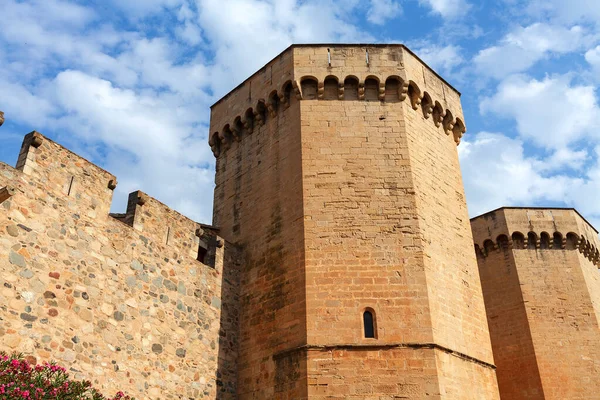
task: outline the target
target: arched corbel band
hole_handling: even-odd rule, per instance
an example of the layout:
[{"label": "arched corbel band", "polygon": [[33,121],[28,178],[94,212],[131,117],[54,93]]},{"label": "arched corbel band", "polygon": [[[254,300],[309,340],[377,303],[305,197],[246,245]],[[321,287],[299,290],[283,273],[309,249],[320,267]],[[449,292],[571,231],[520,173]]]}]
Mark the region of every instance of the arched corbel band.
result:
[{"label": "arched corbel band", "polygon": [[241,141],[245,135],[250,135],[269,120],[277,117],[278,113],[288,108],[293,100],[329,100],[382,102],[391,103],[402,102],[408,99],[413,110],[420,111],[425,119],[432,121],[436,128],[442,127],[445,133],[452,136],[458,145],[466,129],[464,122],[459,118],[455,118],[453,113],[438,101],[432,98],[431,94],[420,89],[416,82],[404,79],[396,75],[388,76],[384,79],[374,75],[369,75],[362,79],[353,75],[349,75],[343,78],[328,74],[321,82],[317,77],[308,75],[297,80],[288,80],[279,88],[272,89],[269,93],[265,93],[266,97],[259,99],[254,107],[250,107],[242,114],[235,116],[232,123],[224,125],[219,132],[212,133],[209,137],[209,144],[216,158],[230,147],[232,143]]},{"label": "arched corbel band", "polygon": [[486,258],[493,252],[499,251],[514,250],[577,250],[595,265],[600,266],[600,251],[588,240],[584,236],[580,236],[575,233],[571,232],[564,234],[560,232],[554,232],[550,233],[545,231],[538,233],[531,231],[525,233],[516,231],[509,237],[501,233],[495,240],[490,239],[486,239],[481,245],[476,243],[474,246],[477,257]]}]

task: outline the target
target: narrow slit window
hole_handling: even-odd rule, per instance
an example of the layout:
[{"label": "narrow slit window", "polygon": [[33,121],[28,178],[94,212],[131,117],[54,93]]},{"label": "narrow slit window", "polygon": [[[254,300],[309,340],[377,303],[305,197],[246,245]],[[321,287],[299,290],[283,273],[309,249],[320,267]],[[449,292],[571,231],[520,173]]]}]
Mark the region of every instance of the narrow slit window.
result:
[{"label": "narrow slit window", "polygon": [[372,312],[370,311],[365,311],[363,315],[364,332],[365,338],[375,338],[375,334],[374,317]]}]

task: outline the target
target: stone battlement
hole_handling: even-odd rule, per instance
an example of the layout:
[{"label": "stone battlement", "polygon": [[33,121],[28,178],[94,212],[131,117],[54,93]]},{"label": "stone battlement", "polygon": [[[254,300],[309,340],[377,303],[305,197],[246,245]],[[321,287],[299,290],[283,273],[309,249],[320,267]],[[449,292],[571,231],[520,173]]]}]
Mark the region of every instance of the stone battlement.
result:
[{"label": "stone battlement", "polygon": [[282,112],[288,108],[292,100],[307,100],[370,101],[386,103],[396,103],[408,100],[415,111],[419,111],[437,127],[442,126],[447,135],[452,134],[457,145],[466,130],[460,104],[460,94],[403,45],[295,45],[287,49],[255,74],[212,106],[211,131],[209,143],[216,158],[234,142],[238,142],[272,120],[276,120],[277,113]]},{"label": "stone battlement", "polygon": [[501,208],[476,217],[471,220],[476,252],[478,257],[487,257],[490,252],[506,249],[555,250],[579,250],[592,264],[600,266],[600,258],[598,232],[574,209],[548,208]]},{"label": "stone battlement", "polygon": [[43,361],[54,359],[71,365],[77,378],[90,379],[105,392],[125,389],[137,398],[174,399],[179,395],[194,398],[234,392],[237,319],[236,267],[239,259],[236,247],[221,239],[216,228],[194,222],[139,190],[130,194],[126,212],[122,214],[109,214],[113,191],[116,186],[116,177],[35,131],[25,137],[16,169],[0,162],[0,343],[0,350],[19,351]]}]

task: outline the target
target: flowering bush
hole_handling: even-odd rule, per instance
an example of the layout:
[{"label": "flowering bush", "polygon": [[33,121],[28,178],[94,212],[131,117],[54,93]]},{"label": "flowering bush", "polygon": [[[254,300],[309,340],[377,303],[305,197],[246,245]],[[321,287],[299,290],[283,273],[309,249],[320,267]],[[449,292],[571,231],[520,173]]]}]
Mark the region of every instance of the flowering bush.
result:
[{"label": "flowering bush", "polygon": [[113,398],[106,398],[95,389],[91,387],[91,382],[70,380],[65,368],[58,366],[53,362],[40,365],[32,365],[19,354],[13,354],[9,357],[6,353],[0,352],[0,400],[8,399],[47,400],[135,400],[119,391]]}]

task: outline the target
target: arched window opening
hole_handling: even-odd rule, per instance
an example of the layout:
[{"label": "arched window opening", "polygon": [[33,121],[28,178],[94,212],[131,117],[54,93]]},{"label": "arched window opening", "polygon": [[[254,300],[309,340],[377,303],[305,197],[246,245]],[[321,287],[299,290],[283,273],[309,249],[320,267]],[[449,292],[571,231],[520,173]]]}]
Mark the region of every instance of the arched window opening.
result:
[{"label": "arched window opening", "polygon": [[537,235],[533,232],[529,232],[528,235],[528,241],[527,248],[530,249],[536,249],[537,239]]},{"label": "arched window opening", "polygon": [[484,249],[486,254],[488,254],[493,251],[494,251],[495,247],[494,243],[492,240],[488,239],[484,241]]},{"label": "arched window opening", "polygon": [[327,77],[324,82],[324,94],[323,98],[326,100],[337,100],[338,98],[338,82],[336,78],[332,77]]},{"label": "arched window opening", "polygon": [[550,247],[550,237],[548,233],[546,232],[542,232],[540,238],[540,248],[543,249],[549,249]]},{"label": "arched window opening", "polygon": [[417,110],[421,102],[421,94],[420,90],[417,85],[413,82],[409,82],[408,92],[408,96],[411,103],[412,109]]},{"label": "arched window opening", "polygon": [[234,120],[234,122],[232,126],[231,125],[231,130],[233,134],[233,137],[235,141],[240,141],[242,136],[242,133],[244,129],[243,125],[241,121],[241,117],[237,116]]},{"label": "arched window opening", "polygon": [[312,100],[317,99],[318,83],[316,79],[312,78],[304,78],[301,82],[302,98],[305,100]]},{"label": "arched window opening", "polygon": [[521,232],[515,232],[512,234],[513,248],[516,249],[523,249],[525,241],[524,236]]},{"label": "arched window opening", "polygon": [[367,78],[365,81],[365,100],[368,101],[379,101],[378,94],[379,84],[377,80],[373,78]]},{"label": "arched window opening", "polygon": [[562,243],[562,238],[563,240],[562,234],[558,232],[554,232],[553,237],[553,249],[558,250],[562,249],[563,244]]},{"label": "arched window opening", "polygon": [[344,82],[344,100],[358,100],[358,81],[356,78],[352,77],[347,77]]},{"label": "arched window opening", "polygon": [[399,102],[400,96],[399,89],[400,91],[400,81],[396,78],[391,77],[386,80],[385,85],[385,102],[389,102],[391,103],[395,102]]},{"label": "arched window opening", "polygon": [[504,250],[508,250],[509,246],[509,240],[507,236],[503,234],[497,237],[497,242],[499,249]]},{"label": "arched window opening", "polygon": [[376,338],[376,332],[375,317],[374,312],[371,308],[364,311],[363,315],[364,337],[367,338]]},{"label": "arched window opening", "polygon": [[579,238],[577,234],[570,232],[569,232],[566,237],[566,249],[571,250],[572,250],[576,249],[579,241]]},{"label": "arched window opening", "polygon": [[283,91],[283,97],[282,101],[288,105],[290,104],[292,96],[293,86],[291,82],[289,82],[284,86]]}]

